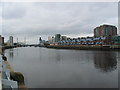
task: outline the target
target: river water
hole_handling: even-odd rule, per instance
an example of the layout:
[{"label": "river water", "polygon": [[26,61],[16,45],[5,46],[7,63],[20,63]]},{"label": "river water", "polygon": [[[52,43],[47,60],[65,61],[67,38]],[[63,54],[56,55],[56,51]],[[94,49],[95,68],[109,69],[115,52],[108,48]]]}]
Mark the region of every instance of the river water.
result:
[{"label": "river water", "polygon": [[28,88],[117,88],[118,86],[118,61],[120,58],[120,52],[116,51],[106,51],[78,50],[57,49],[51,49],[40,47],[21,47],[19,48],[9,49],[5,51],[5,55],[7,56],[9,62],[14,69],[15,71],[23,73],[23,74],[25,78],[25,83]]}]

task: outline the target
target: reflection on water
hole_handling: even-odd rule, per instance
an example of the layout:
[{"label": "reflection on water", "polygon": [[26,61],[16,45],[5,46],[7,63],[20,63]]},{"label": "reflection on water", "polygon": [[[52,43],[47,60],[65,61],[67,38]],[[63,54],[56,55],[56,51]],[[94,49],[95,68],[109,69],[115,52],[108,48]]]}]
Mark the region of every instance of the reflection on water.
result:
[{"label": "reflection on water", "polygon": [[9,57],[12,58],[13,58],[14,54],[14,49],[9,49]]},{"label": "reflection on water", "polygon": [[107,53],[105,51],[101,53],[94,53],[94,63],[95,67],[101,69],[102,72],[110,72],[116,69],[117,67],[117,60],[116,53],[115,52]]},{"label": "reflection on water", "polygon": [[25,83],[27,87],[32,88],[114,88],[118,87],[118,66],[117,68],[118,52],[116,51],[102,51],[82,50],[74,50],[56,49],[52,49],[37,47],[38,48],[32,47],[27,47],[25,48],[17,48],[10,50],[6,50],[5,53],[10,63],[13,67],[15,71],[22,72],[25,77]]},{"label": "reflection on water", "polygon": [[59,62],[60,62],[61,58],[60,56],[60,52],[58,51],[55,52],[56,56],[55,54],[56,58],[56,61]]}]

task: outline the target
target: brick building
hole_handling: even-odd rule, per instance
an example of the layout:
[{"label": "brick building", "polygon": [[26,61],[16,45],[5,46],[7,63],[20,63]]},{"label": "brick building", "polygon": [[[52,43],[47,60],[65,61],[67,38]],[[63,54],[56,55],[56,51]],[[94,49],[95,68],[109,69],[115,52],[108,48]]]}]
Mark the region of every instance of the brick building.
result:
[{"label": "brick building", "polygon": [[104,37],[117,35],[117,27],[110,25],[102,25],[100,26],[95,28],[94,31],[94,37],[98,37],[103,36]]}]

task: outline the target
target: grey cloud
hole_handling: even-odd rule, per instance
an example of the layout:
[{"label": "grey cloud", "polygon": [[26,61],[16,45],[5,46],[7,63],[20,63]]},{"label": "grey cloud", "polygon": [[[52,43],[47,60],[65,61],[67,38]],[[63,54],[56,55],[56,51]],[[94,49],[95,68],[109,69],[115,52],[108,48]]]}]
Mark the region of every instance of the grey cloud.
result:
[{"label": "grey cloud", "polygon": [[[84,34],[89,35],[92,33],[93,33],[93,29],[97,26],[101,24],[108,23],[115,25],[117,25],[117,20],[116,22],[117,16],[117,3],[111,2],[113,3],[87,3],[89,2],[83,3],[82,2],[76,3],[55,3],[51,2],[53,3],[24,3],[20,4],[12,3],[12,5],[10,4],[5,4],[4,7],[7,7],[3,9],[5,10],[3,16],[5,19],[3,23],[4,28],[3,29],[3,34],[6,36],[11,34],[12,35],[21,35],[21,36],[25,35],[36,36],[34,35],[41,36],[48,36],[53,35],[56,33],[60,33],[66,35],[80,35]],[[9,9],[6,8],[10,7],[9,8]]]},{"label": "grey cloud", "polygon": [[2,9],[3,13],[2,11],[3,16],[2,14],[4,20],[5,19],[15,19],[20,18],[25,16],[26,12],[26,8],[23,7],[23,5],[19,5],[17,2],[16,4],[10,3],[5,4],[7,3],[4,4],[6,5],[3,5]]}]

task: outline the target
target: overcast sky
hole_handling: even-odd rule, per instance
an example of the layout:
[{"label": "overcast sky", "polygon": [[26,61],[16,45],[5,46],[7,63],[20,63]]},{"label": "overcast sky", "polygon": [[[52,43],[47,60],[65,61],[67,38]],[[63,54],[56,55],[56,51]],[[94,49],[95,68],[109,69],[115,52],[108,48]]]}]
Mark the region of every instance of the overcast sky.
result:
[{"label": "overcast sky", "polygon": [[16,41],[18,37],[19,42],[20,41],[24,41],[24,37],[25,39],[26,37],[27,43],[38,43],[38,38],[41,37],[46,40],[47,40],[48,36],[54,36],[54,34],[58,33],[72,37],[92,36],[93,36],[93,29],[98,26],[104,24],[108,24],[118,26],[118,3],[116,2],[73,2],[75,3],[69,2],[56,2],[58,3],[52,2],[48,2],[44,3],[40,2],[22,2],[24,3],[16,2],[5,2],[1,4],[0,5],[0,9],[1,15],[0,19],[2,19],[2,23],[0,20],[0,24],[2,24],[2,35],[5,36],[6,41],[10,35],[14,36],[14,40]]}]

